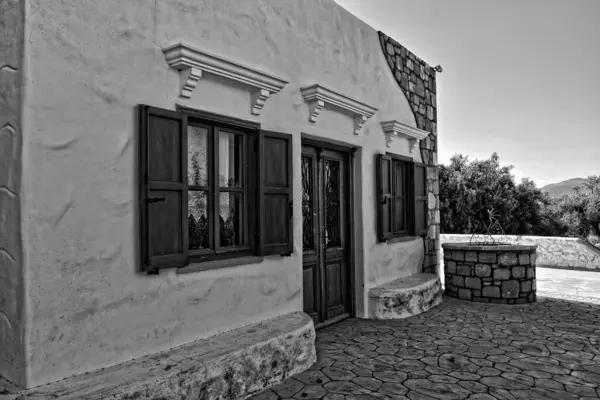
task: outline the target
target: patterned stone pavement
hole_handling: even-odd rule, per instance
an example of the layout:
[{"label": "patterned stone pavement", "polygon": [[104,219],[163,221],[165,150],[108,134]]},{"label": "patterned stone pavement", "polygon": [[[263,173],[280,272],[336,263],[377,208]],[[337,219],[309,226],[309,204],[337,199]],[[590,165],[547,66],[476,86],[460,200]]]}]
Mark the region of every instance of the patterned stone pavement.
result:
[{"label": "patterned stone pavement", "polygon": [[443,304],[423,314],[403,320],[385,321],[350,319],[318,331],[317,338],[318,362],[311,369],[251,398],[255,400],[306,399],[340,400],[345,399],[398,399],[425,400],[429,399],[510,400],[541,399],[563,400],[580,399],[600,399],[600,298],[563,296],[545,293],[546,297],[538,293],[538,303],[508,306],[466,302],[445,297]]}]

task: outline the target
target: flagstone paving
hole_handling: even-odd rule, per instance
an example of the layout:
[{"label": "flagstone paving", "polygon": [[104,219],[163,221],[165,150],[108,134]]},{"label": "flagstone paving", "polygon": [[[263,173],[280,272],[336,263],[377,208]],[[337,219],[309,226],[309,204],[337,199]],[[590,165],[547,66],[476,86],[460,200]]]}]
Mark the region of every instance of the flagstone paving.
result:
[{"label": "flagstone paving", "polygon": [[403,320],[385,321],[350,319],[318,331],[317,340],[318,361],[311,369],[251,398],[255,400],[306,399],[340,400],[345,399],[397,399],[426,400],[430,399],[507,400],[541,399],[562,400],[600,399],[600,297],[552,297],[538,296],[538,302],[526,305],[511,306],[466,302],[445,297],[442,304],[423,314]]}]

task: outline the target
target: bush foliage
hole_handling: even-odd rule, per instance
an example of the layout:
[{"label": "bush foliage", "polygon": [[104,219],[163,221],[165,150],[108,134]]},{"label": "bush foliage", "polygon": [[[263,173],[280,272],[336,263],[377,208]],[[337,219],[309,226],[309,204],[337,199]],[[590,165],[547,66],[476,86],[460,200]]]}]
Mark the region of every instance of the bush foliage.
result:
[{"label": "bush foliage", "polygon": [[546,192],[541,191],[532,180],[525,178],[518,184],[511,173],[513,166],[500,166],[498,153],[493,153],[489,159],[470,161],[467,156],[456,154],[452,157],[448,165],[440,165],[440,197],[441,233],[472,233],[472,227],[486,218],[488,209],[497,211],[500,224],[507,235],[569,236],[580,237],[595,245],[599,245],[600,229],[600,176],[589,176],[585,183],[574,188],[574,193],[557,198],[553,198]]}]

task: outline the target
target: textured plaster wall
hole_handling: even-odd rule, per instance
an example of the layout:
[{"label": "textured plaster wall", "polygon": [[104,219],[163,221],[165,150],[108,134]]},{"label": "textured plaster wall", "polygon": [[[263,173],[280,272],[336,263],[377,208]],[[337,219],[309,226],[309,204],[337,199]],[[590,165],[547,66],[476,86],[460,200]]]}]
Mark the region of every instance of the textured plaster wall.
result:
[{"label": "textured plaster wall", "polygon": [[23,2],[16,0],[0,1],[0,375],[18,384],[24,384],[24,344],[23,287],[23,260],[21,236],[21,160],[22,138],[21,109],[21,83],[23,70],[24,23]]},{"label": "textured plaster wall", "polygon": [[[518,240],[517,236],[507,236],[506,240],[513,241],[520,243],[534,243],[538,245],[537,250],[537,266],[544,266],[596,270],[600,271],[600,251],[589,244],[578,238],[556,237],[523,236]],[[441,239],[442,243],[454,241],[469,241],[471,235],[462,235],[442,234]]]},{"label": "textured plaster wall", "polygon": [[[288,79],[291,83],[267,101],[259,117],[251,116],[249,90],[220,78],[202,77],[187,106],[260,122],[263,128],[294,134],[294,199],[300,199],[301,187],[300,170],[301,132],[359,146],[357,157],[356,245],[357,305],[359,316],[364,314],[365,289],[361,283],[417,267],[406,264],[419,261],[417,243],[376,244],[374,154],[387,150],[409,156],[407,142],[398,138],[387,149],[379,121],[393,119],[415,126],[414,114],[381,54],[378,33],[330,0],[266,1],[133,0],[126,2],[84,0],[76,2],[49,2],[45,0],[28,0],[28,57],[31,61],[26,80],[27,129],[24,138],[24,221],[30,306],[28,310],[28,386],[43,384],[73,374],[89,371],[289,312],[302,310],[301,203],[295,201],[294,226],[295,252],[290,258],[267,257],[262,263],[183,275],[170,270],[153,277],[137,273],[136,154],[135,107],[139,102],[174,110],[179,90],[179,74],[167,66],[161,48],[180,41]],[[308,108],[300,93],[300,87],[314,83],[323,84],[380,109],[357,136],[353,134],[351,117],[332,110],[323,110],[316,125],[308,123]],[[369,276],[363,268],[381,270]]]}]

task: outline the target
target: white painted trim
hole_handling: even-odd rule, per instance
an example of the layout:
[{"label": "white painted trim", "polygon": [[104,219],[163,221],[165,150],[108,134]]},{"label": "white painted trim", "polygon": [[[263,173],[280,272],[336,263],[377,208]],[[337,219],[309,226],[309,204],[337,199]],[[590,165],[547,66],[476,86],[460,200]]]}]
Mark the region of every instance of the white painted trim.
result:
[{"label": "white painted trim", "polygon": [[381,124],[382,129],[386,137],[386,141],[387,147],[390,147],[392,139],[397,136],[403,136],[407,138],[409,142],[410,153],[413,153],[419,141],[429,136],[429,132],[409,126],[395,120],[391,120],[389,121],[382,121]]},{"label": "white painted trim", "polygon": [[336,106],[353,114],[354,120],[354,134],[358,135],[362,127],[369,117],[374,115],[377,109],[368,105],[348,97],[340,93],[319,84],[315,84],[301,88],[301,93],[304,99],[309,104],[309,121],[315,123],[321,111],[327,105]]},{"label": "white painted trim", "polygon": [[178,43],[161,49],[169,66],[180,71],[180,83],[181,87],[180,98],[190,98],[195,87],[203,72],[222,76],[243,83],[252,87],[252,97],[251,111],[255,116],[259,114],[266,101],[272,94],[277,93],[289,82],[269,74],[243,65],[239,63],[192,47],[183,43]]}]

